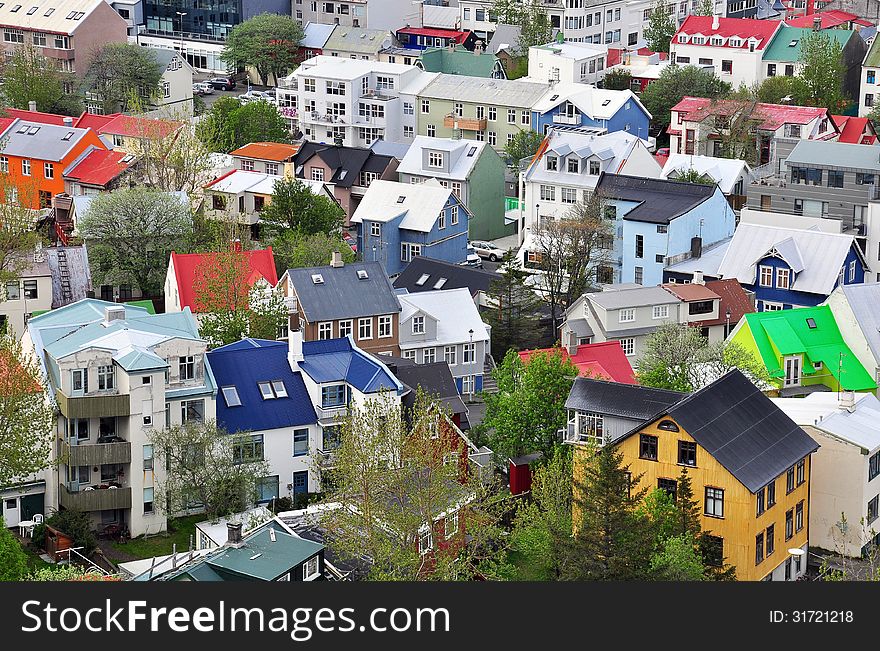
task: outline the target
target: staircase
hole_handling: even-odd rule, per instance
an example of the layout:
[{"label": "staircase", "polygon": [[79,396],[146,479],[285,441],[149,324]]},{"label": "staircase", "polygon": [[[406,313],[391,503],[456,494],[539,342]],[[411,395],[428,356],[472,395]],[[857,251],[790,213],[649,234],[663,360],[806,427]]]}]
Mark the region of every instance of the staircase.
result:
[{"label": "staircase", "polygon": [[73,296],[70,281],[69,269],[66,257],[66,250],[60,247],[57,251],[57,256],[59,271],[60,288],[61,292],[60,303],[59,307],[69,304],[73,301]]},{"label": "staircase", "polygon": [[498,391],[498,386],[492,374],[496,366],[495,362],[490,353],[487,353],[484,358],[483,377],[483,386],[482,391],[485,393],[494,393]]}]

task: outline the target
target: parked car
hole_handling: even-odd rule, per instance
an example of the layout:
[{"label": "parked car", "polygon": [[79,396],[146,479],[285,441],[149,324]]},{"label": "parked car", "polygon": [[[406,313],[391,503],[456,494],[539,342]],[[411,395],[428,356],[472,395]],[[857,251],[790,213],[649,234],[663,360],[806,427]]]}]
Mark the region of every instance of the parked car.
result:
[{"label": "parked car", "polygon": [[274,97],[265,92],[256,90],[250,90],[245,93],[238,96],[239,101],[244,104],[254,101],[265,101],[274,104],[276,101]]},{"label": "parked car", "polygon": [[501,259],[504,254],[504,250],[490,242],[484,241],[471,241],[470,245],[479,257],[495,262]]},{"label": "parked car", "polygon": [[192,84],[193,94],[201,96],[215,93],[214,92],[214,87],[210,83],[204,82],[197,82]]},{"label": "parked car", "polygon": [[236,88],[236,81],[230,77],[215,77],[207,80],[206,83],[210,84],[213,88],[221,90],[232,90]]},{"label": "parked car", "polygon": [[480,269],[482,266],[482,260],[480,257],[475,251],[473,247],[469,245],[467,248],[467,257],[465,262],[459,263],[463,266],[479,267]]}]

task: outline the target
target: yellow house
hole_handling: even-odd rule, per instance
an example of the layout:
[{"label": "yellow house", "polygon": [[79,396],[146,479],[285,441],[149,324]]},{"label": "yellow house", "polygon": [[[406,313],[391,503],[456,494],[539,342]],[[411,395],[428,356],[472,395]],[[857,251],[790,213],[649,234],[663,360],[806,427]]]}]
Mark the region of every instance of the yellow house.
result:
[{"label": "yellow house", "polygon": [[[723,560],[735,567],[738,580],[795,580],[806,571],[810,474],[810,455],[819,447],[810,437],[739,372],[734,370],[710,385],[658,411],[647,421],[607,443],[618,447],[633,477],[641,476],[639,487],[668,490],[674,497],[682,468],[687,468],[692,481],[694,496],[703,506],[702,529],[716,537]],[[576,442],[576,453],[584,454],[588,447]],[[790,554],[792,549],[804,550],[804,555]],[[602,401],[607,405],[607,386]],[[590,417],[605,417],[594,411]]]}]

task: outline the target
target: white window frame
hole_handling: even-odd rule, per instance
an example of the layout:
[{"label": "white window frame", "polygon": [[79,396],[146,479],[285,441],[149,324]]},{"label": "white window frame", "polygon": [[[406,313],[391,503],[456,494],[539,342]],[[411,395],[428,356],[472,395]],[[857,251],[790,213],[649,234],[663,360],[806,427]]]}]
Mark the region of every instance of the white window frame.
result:
[{"label": "white window frame", "polygon": [[619,323],[627,323],[635,321],[635,308],[626,308],[619,311]]},{"label": "white window frame", "polygon": [[[319,557],[316,555],[303,563],[303,581],[310,581],[314,580],[320,576],[320,564]],[[314,570],[310,572],[309,568],[313,563]]]},{"label": "white window frame", "polygon": [[347,319],[345,320],[339,320],[339,336],[342,337],[348,336],[353,334],[353,319]]},{"label": "white window frame", "polygon": [[372,318],[358,318],[358,340],[369,340],[373,338]]},{"label": "white window frame", "polygon": [[464,343],[462,350],[462,364],[471,364],[476,363],[476,343],[474,342]]},{"label": "white window frame", "polygon": [[457,353],[457,347],[454,345],[450,346],[444,346],[444,361],[450,366],[456,365]]},{"label": "white window frame", "polygon": [[764,287],[773,287],[773,266],[761,265],[759,268],[759,275],[758,282],[759,286]]},{"label": "white window frame", "polygon": [[623,338],[618,340],[625,355],[629,357],[634,355],[634,338]]},{"label": "white window frame", "polygon": [[776,288],[781,289],[790,289],[790,270],[785,268],[776,268]]},{"label": "white window frame", "polygon": [[425,334],[425,319],[424,315],[417,315],[412,318],[411,326],[411,330],[412,334]]},{"label": "white window frame", "polygon": [[655,319],[668,318],[669,314],[669,305],[654,305],[652,312],[652,318]]},{"label": "white window frame", "polygon": [[319,322],[317,330],[318,336],[318,340],[325,340],[333,338],[333,321],[327,322]]}]

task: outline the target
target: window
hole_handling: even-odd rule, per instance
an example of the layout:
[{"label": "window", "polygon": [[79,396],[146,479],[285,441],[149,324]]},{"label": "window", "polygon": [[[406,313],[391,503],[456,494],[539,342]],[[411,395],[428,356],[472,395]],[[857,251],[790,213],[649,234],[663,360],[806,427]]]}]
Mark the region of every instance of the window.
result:
[{"label": "window", "polygon": [[856,261],[852,260],[849,264],[849,271],[848,280],[850,283],[854,281],[855,277],[856,267]]},{"label": "window", "polygon": [[235,386],[223,386],[221,389],[227,407],[232,407],[241,406],[241,401]]},{"label": "window", "polygon": [[705,487],[705,498],[704,513],[708,516],[721,518],[724,517],[724,490],[719,488],[709,487]]},{"label": "window", "polygon": [[798,532],[802,530],[804,525],[804,500],[798,502],[795,508],[795,531]]},{"label": "window", "polygon": [[420,315],[421,316],[414,316],[412,320],[412,334],[425,334],[425,317]]},{"label": "window", "polygon": [[433,543],[431,529],[425,525],[419,533],[419,555],[425,555],[432,549]]},{"label": "window", "polygon": [[767,557],[771,556],[774,552],[775,548],[775,525],[771,524],[771,525],[767,527],[765,536],[766,542],[766,555]]},{"label": "window", "polygon": [[874,70],[870,70],[866,71],[866,83],[873,84],[875,83],[876,75],[876,71]]},{"label": "window", "polygon": [[[88,393],[88,374],[87,369],[75,369],[71,371],[72,383],[72,391],[75,393]],[[9,286],[7,284],[7,296],[9,296],[8,292]],[[17,282],[16,284],[16,292],[17,290]]]},{"label": "window", "polygon": [[667,318],[669,314],[669,305],[655,305],[653,307],[652,318],[655,319]]},{"label": "window", "polygon": [[677,497],[677,481],[675,480],[664,478],[658,478],[658,489],[663,490],[675,501]]},{"label": "window", "polygon": [[507,114],[507,122],[510,124],[515,124],[516,122],[516,111],[513,109],[508,109]]},{"label": "window", "polygon": [[566,164],[568,173],[579,173],[579,159],[571,155],[567,160]]},{"label": "window", "polygon": [[142,400],[142,417],[143,425],[148,426],[152,426],[153,422],[153,417],[152,400]]},{"label": "window", "polygon": [[644,254],[644,236],[639,234],[635,235],[635,258],[643,258]]},{"label": "window", "polygon": [[7,156],[0,156],[0,172],[4,173],[8,173],[9,169],[9,161]]},{"label": "window", "polygon": [[453,108],[453,112],[455,116],[462,117],[463,115],[463,104],[459,102],[455,102]]},{"label": "window", "polygon": [[543,201],[555,201],[555,186],[545,185],[540,185],[540,199]]},{"label": "window", "polygon": [[528,110],[523,110],[522,112],[521,110],[520,123],[523,125],[529,125],[530,123],[530,111]]},{"label": "window", "polygon": [[441,211],[438,217],[438,230],[442,230],[446,228],[446,214],[445,210]]},{"label": "window", "polygon": [[696,443],[687,441],[678,441],[678,464],[694,467],[696,466]]},{"label": "window", "polygon": [[332,339],[332,332],[333,326],[332,322],[322,322],[318,324],[318,339],[323,340]]},{"label": "window", "polygon": [[618,340],[626,356],[632,356],[634,353],[634,338],[624,338]]},{"label": "window", "polygon": [[178,370],[179,368],[179,377],[181,381],[191,380],[195,378],[195,363],[194,356],[179,357]]},{"label": "window", "polygon": [[766,508],[768,509],[775,505],[776,501],[775,486],[775,481],[771,481],[766,487]]},{"label": "window", "polygon": [[340,320],[338,324],[340,337],[346,337],[351,335],[353,331],[353,321],[349,319],[350,320]]},{"label": "window", "polygon": [[378,338],[387,338],[392,336],[392,317],[387,315],[378,317]]},{"label": "window", "polygon": [[262,435],[244,435],[238,437],[234,440],[232,449],[233,453],[233,462],[237,464],[250,462],[261,461],[264,459],[264,443]]},{"label": "window", "polygon": [[107,366],[98,366],[97,370],[98,384],[98,390],[111,390],[115,388],[115,373],[113,365]]},{"label": "window", "polygon": [[309,433],[308,429],[295,429],[293,433],[293,456],[295,457],[308,455],[309,451]]},{"label": "window", "polygon": [[462,376],[462,394],[473,394],[475,391],[475,377],[472,375]]},{"label": "window", "polygon": [[51,163],[44,163],[44,177],[47,179],[54,179],[54,165]]},{"label": "window", "polygon": [[[459,208],[456,204],[450,207],[450,221],[452,225],[457,225],[459,222]],[[457,184],[453,184],[453,186]]]},{"label": "window", "polygon": [[572,188],[562,187],[561,190],[561,202],[568,204],[573,204],[577,202],[577,188]]},{"label": "window", "polygon": [[777,268],[776,273],[776,287],[780,289],[788,289],[790,284],[790,270],[781,268]]},{"label": "window", "polygon": [[880,451],[870,457],[869,462],[869,477],[868,481],[870,481],[877,477],[880,473]]},{"label": "window", "polygon": [[181,422],[184,424],[188,422],[204,422],[204,400],[190,400],[181,402]]},{"label": "window", "polygon": [[325,408],[340,407],[347,404],[347,395],[346,386],[343,384],[336,384],[322,387],[322,407]]},{"label": "window", "polygon": [[470,364],[475,363],[475,351],[476,343],[467,343],[462,345],[462,353],[463,351],[462,360],[462,364]]},{"label": "window", "polygon": [[794,490],[795,486],[795,469],[793,465],[792,467],[788,469],[786,476],[786,494],[790,493]]},{"label": "window", "polygon": [[436,129],[434,125],[430,124],[428,124],[426,128],[426,135],[429,137],[435,137],[436,133]]},{"label": "window", "polygon": [[424,98],[421,102],[421,113],[426,114],[430,112],[430,101]]},{"label": "window", "polygon": [[359,330],[358,337],[360,340],[371,339],[373,338],[372,329],[372,318],[362,318],[358,320],[358,324]]},{"label": "window", "polygon": [[277,475],[260,478],[256,483],[257,502],[268,502],[279,496],[279,477]]},{"label": "window", "polygon": [[547,155],[546,158],[546,169],[549,171],[558,171],[558,160],[557,156]]},{"label": "window", "polygon": [[320,167],[316,167],[312,166],[311,169],[311,179],[317,181],[324,181],[324,169]]},{"label": "window", "polygon": [[619,323],[633,322],[635,319],[635,311],[632,307],[627,309],[621,309],[619,312]]},{"label": "window", "polygon": [[142,455],[143,459],[143,470],[154,470],[154,465],[153,446],[149,444],[143,446],[143,451]]},{"label": "window", "polygon": [[828,174],[827,187],[842,188],[844,187],[844,175],[843,171],[837,170],[828,170]]},{"label": "window", "polygon": [[789,509],[786,513],[785,518],[785,540],[787,541],[793,537],[793,509]]},{"label": "window", "polygon": [[21,164],[22,166],[22,174],[26,176],[31,176],[31,161],[28,159],[23,159]]},{"label": "window", "polygon": [[456,353],[457,349],[455,345],[451,346],[444,346],[444,360],[447,364],[451,366],[456,364]]},{"label": "window", "polygon": [[866,519],[868,523],[871,523],[878,518],[878,506],[880,506],[880,494],[868,502],[867,509],[867,515]]},{"label": "window", "polygon": [[303,581],[309,581],[313,580],[319,576],[319,557],[316,555],[306,561],[303,565]]},{"label": "window", "polygon": [[732,74],[732,70],[733,66],[731,60],[722,60],[721,65],[721,70],[722,74]]},{"label": "window", "polygon": [[760,266],[760,277],[759,282],[760,286],[765,287],[772,287],[773,283],[773,268],[769,266]]},{"label": "window", "polygon": [[643,280],[644,268],[640,266],[636,266],[634,269],[634,283],[639,285],[643,284]]},{"label": "window", "polygon": [[856,174],[855,181],[857,185],[874,185],[875,180],[874,174],[870,174],[857,172]]},{"label": "window", "polygon": [[423,350],[423,359],[422,363],[427,364],[436,362],[436,348],[427,348]]},{"label": "window", "polygon": [[805,459],[799,460],[796,465],[796,481],[798,486],[802,485],[805,481]]},{"label": "window", "polygon": [[756,496],[756,515],[759,516],[765,511],[765,488],[762,488],[757,491]]},{"label": "window", "polygon": [[154,487],[144,487],[143,490],[143,514],[154,513]]},{"label": "window", "polygon": [[764,559],[764,533],[763,531],[756,536],[755,559],[755,564],[757,565],[761,563]]},{"label": "window", "polygon": [[651,460],[656,461],[658,452],[658,438],[655,436],[644,434],[640,434],[640,444],[639,455],[641,459]]},{"label": "window", "polygon": [[438,152],[429,152],[428,157],[428,167],[441,168],[443,167],[443,154]]}]

